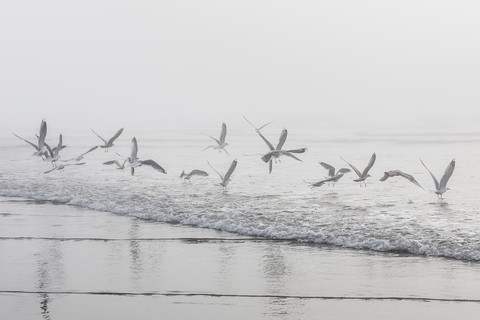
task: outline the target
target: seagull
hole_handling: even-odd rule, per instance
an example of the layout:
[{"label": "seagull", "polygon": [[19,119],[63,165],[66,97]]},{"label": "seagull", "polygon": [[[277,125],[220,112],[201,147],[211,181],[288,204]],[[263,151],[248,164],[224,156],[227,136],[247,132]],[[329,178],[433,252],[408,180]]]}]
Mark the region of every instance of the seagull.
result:
[{"label": "seagull", "polygon": [[116,160],[113,160],[105,162],[102,164],[106,165],[110,165],[114,164],[117,165],[117,169],[122,170],[125,168],[125,164],[127,161],[128,160],[124,160],[123,164],[121,166],[120,163]]},{"label": "seagull", "polygon": [[94,134],[98,136],[104,143],[104,145],[100,145],[100,147],[105,149],[105,152],[109,151],[107,150],[114,145],[113,143],[120,135],[123,132],[124,128],[122,128],[118,130],[114,136],[107,141],[107,140],[102,137],[98,134],[92,129],[91,130]]},{"label": "seagull", "polygon": [[295,149],[289,150],[283,150],[282,148],[286,140],[288,133],[286,129],[283,129],[280,136],[279,141],[276,148],[261,134],[259,130],[257,132],[262,139],[268,146],[270,149],[270,151],[263,155],[261,159],[266,163],[269,163],[269,173],[273,172],[272,171],[273,163],[272,158],[275,159],[275,164],[283,154],[284,155],[288,156],[298,161],[303,161],[292,154],[294,153],[303,153],[308,149],[306,148]]},{"label": "seagull", "polygon": [[18,138],[24,141],[32,146],[37,150],[33,153],[32,156],[43,156],[46,151],[47,153],[47,148],[45,144],[45,140],[47,132],[47,124],[45,120],[42,120],[38,137],[38,145],[31,142],[21,137],[14,133],[13,134]]},{"label": "seagull", "polygon": [[235,158],[231,164],[231,165],[225,176],[222,176],[207,160],[208,165],[219,175],[222,181],[220,184],[223,188],[225,190],[231,179],[230,178],[237,165],[237,161]]},{"label": "seagull", "polygon": [[55,170],[63,170],[65,167],[75,165],[83,165],[86,163],[84,162],[80,162],[78,163],[62,164],[59,165],[49,170],[44,172],[44,174],[50,173],[51,172]]},{"label": "seagull", "polygon": [[405,173],[399,170],[391,170],[393,171],[384,172],[384,176],[380,179],[381,182],[385,181],[389,178],[397,176],[399,176],[403,177],[419,187],[423,189],[423,188],[415,179],[412,175]]},{"label": "seagull", "polygon": [[62,161],[64,162],[76,161],[77,162],[83,159],[85,155],[93,151],[99,147],[97,146],[95,146],[91,148],[90,149],[79,156],[76,157],[71,159],[65,160]]},{"label": "seagull", "polygon": [[204,171],[195,169],[190,172],[191,173],[186,174],[184,170],[182,172],[180,176],[180,178],[183,178],[185,182],[186,180],[190,181],[191,177],[196,175],[201,176],[208,176],[208,173]]},{"label": "seagull", "polygon": [[[319,186],[323,185],[323,183],[328,182],[332,182],[333,186],[342,176],[346,173],[350,172],[351,170],[347,168],[342,168],[335,172],[335,168],[332,166],[328,164],[323,162],[319,162],[319,164],[323,167],[328,170],[328,175],[325,180],[321,181],[315,184],[322,183]],[[313,185],[316,186],[318,185]]]},{"label": "seagull", "polygon": [[334,184],[346,173],[351,171],[348,169],[344,169],[349,171],[341,171],[341,168],[338,173],[330,177],[316,183],[312,184],[312,187],[319,187],[326,183],[327,181],[329,184],[331,181],[334,187]]},{"label": "seagull", "polygon": [[363,172],[361,172],[354,166],[350,163],[345,160],[344,158],[340,157],[343,160],[355,171],[359,178],[352,181],[359,182],[360,182],[360,187],[362,184],[361,185],[362,181],[366,187],[366,185],[365,180],[370,176],[368,173],[368,172],[371,168],[375,162],[376,158],[376,154],[374,153],[373,153],[369,161],[369,162]]},{"label": "seagull", "polygon": [[166,172],[159,164],[152,160],[141,160],[137,158],[138,147],[136,138],[134,137],[132,140],[132,148],[131,155],[132,156],[128,158],[129,165],[127,166],[131,168],[131,174],[134,175],[135,168],[144,165],[148,165],[152,167],[154,169],[162,173],[166,174]]},{"label": "seagull", "polygon": [[243,115],[242,115],[245,120],[254,128],[257,133],[259,133],[261,129],[262,129],[268,125],[274,122],[275,121],[271,121],[259,127],[258,128]]},{"label": "seagull", "polygon": [[452,175],[455,167],[455,159],[452,160],[447,167],[440,181],[440,184],[438,181],[432,173],[426,166],[421,159],[420,160],[422,164],[427,170],[430,174],[434,181],[436,190],[432,190],[437,196],[440,200],[443,200],[443,193],[451,189],[446,187],[448,181]]},{"label": "seagull", "polygon": [[59,137],[59,141],[58,146],[52,149],[49,145],[45,143],[48,152],[46,152],[44,153],[45,157],[45,161],[48,162],[52,163],[52,167],[56,167],[56,161],[59,160],[59,153],[62,148],[62,135],[61,133]]},{"label": "seagull", "polygon": [[229,144],[225,142],[225,140],[227,132],[227,128],[225,123],[222,123],[222,128],[219,140],[211,136],[208,136],[212,139],[216,141],[217,145],[212,145],[207,147],[203,150],[201,151],[204,151],[210,148],[212,148],[215,150],[219,150],[220,153],[222,150],[226,152],[226,154],[230,156],[228,152],[225,148],[225,147]]},{"label": "seagull", "polygon": [[337,182],[345,173],[350,172],[350,169],[346,168],[337,169],[339,170],[335,173],[335,168],[327,163],[323,162],[319,162],[319,164],[323,167],[328,170],[328,176],[325,178],[327,179],[331,178],[340,173],[343,175],[339,177],[334,181],[332,179],[332,181],[335,186],[335,182]]}]

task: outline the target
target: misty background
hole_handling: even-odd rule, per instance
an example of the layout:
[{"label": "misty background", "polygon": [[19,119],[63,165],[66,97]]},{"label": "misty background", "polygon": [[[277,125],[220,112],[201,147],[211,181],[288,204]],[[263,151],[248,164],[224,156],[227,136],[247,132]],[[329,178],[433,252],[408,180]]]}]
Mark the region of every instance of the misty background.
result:
[{"label": "misty background", "polygon": [[37,132],[41,119],[46,119],[54,132],[88,132],[91,127],[107,136],[123,126],[130,129],[188,129],[215,135],[219,134],[221,121],[225,121],[232,128],[251,130],[241,116],[245,113],[255,124],[275,120],[279,127],[329,132],[333,129],[359,131],[463,131],[480,132],[477,128],[480,118],[480,40],[480,3],[473,1],[220,1],[209,0],[201,1],[84,1],[80,2],[19,0],[0,2],[0,77],[1,135],[10,135],[11,130],[30,138]]}]

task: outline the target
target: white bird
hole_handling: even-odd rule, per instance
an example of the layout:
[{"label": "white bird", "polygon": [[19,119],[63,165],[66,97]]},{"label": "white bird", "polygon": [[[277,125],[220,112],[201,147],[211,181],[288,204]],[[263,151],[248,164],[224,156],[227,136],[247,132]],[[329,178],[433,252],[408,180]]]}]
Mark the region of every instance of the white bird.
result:
[{"label": "white bird", "polygon": [[384,175],[381,179],[380,177],[380,181],[384,182],[385,181],[389,178],[397,176],[399,176],[403,177],[419,187],[423,189],[423,188],[415,179],[412,175],[405,173],[399,170],[390,170],[392,171],[384,172]]},{"label": "white bird", "polygon": [[49,170],[44,172],[44,174],[50,173],[51,172],[55,170],[63,170],[65,167],[75,165],[83,165],[86,163],[84,162],[79,163],[81,162],[77,163],[65,164],[61,164]]},{"label": "white bird", "polygon": [[222,150],[226,152],[226,154],[230,156],[228,152],[225,148],[225,147],[229,144],[225,142],[225,140],[227,132],[227,128],[225,123],[222,123],[222,127],[221,131],[220,138],[219,140],[211,136],[207,136],[209,137],[215,141],[216,141],[217,144],[206,147],[203,151],[207,150],[207,149],[211,148],[215,150],[219,150],[220,153]]},{"label": "white bird", "polygon": [[245,120],[254,128],[257,133],[259,133],[261,129],[262,129],[266,126],[274,122],[275,121],[271,121],[259,127],[258,128],[243,115],[242,115]]},{"label": "white bird", "polygon": [[237,165],[237,160],[235,159],[231,164],[231,165],[225,176],[221,175],[207,160],[208,165],[219,175],[222,181],[220,184],[224,189],[225,190],[231,179],[230,178]]},{"label": "white bird", "polygon": [[52,167],[56,167],[56,161],[60,160],[59,159],[59,153],[63,146],[62,143],[62,134],[60,134],[59,139],[58,146],[52,149],[49,145],[45,143],[48,152],[46,152],[44,153],[45,157],[45,161],[48,162],[52,163]]},{"label": "white bird", "polygon": [[434,180],[436,190],[430,190],[435,193],[439,199],[443,200],[443,193],[451,189],[446,187],[448,181],[452,175],[455,167],[455,159],[452,160],[447,167],[440,181],[440,184],[438,181],[432,173],[426,166],[420,158],[420,160],[422,164],[427,170],[430,174],[433,180]]},{"label": "white bird", "polygon": [[283,129],[280,136],[279,141],[276,147],[274,147],[258,130],[257,132],[262,139],[267,145],[270,149],[270,151],[263,155],[261,159],[266,163],[269,163],[269,173],[273,172],[272,171],[273,163],[272,158],[277,162],[282,155],[288,156],[298,161],[303,161],[292,154],[294,153],[304,153],[308,148],[293,149],[289,150],[283,150],[282,148],[286,140],[288,133],[286,129]]},{"label": "white bird", "polygon": [[102,164],[106,165],[110,165],[115,164],[117,167],[117,169],[122,170],[125,168],[125,164],[127,161],[128,160],[124,160],[123,164],[119,165],[121,164],[116,160],[113,160],[105,162]]},{"label": "white bird", "polygon": [[344,174],[350,172],[351,170],[347,168],[342,168],[335,172],[335,168],[332,166],[328,164],[323,162],[319,162],[319,164],[327,170],[328,170],[328,175],[324,180],[317,183],[315,183],[320,185],[313,185],[316,186],[320,186],[327,182],[330,184],[331,181],[334,187],[334,185]]},{"label": "white bird", "polygon": [[196,175],[199,176],[208,176],[208,173],[204,171],[195,169],[188,173],[188,174],[183,170],[180,176],[180,178],[183,178],[185,182],[186,180],[190,181],[191,177]]},{"label": "white bird", "polygon": [[349,171],[344,171],[340,172],[341,170],[336,174],[331,177],[325,179],[316,183],[312,184],[312,187],[319,187],[328,182],[328,183],[332,182],[333,186],[340,178],[344,176],[345,173],[350,171],[349,169],[345,169]]},{"label": "white bird", "polygon": [[33,153],[32,156],[43,156],[46,151],[47,153],[47,148],[45,144],[45,140],[47,132],[47,124],[45,120],[42,120],[40,128],[38,138],[37,136],[38,142],[38,144],[35,144],[21,137],[14,133],[13,134],[18,138],[24,141],[32,146],[37,150]]},{"label": "white bird", "polygon": [[131,168],[131,174],[134,175],[135,168],[143,165],[147,165],[150,166],[157,171],[166,174],[166,172],[159,164],[152,160],[141,160],[137,158],[138,147],[136,138],[134,137],[132,140],[132,148],[131,155],[132,156],[128,158],[129,165],[127,166]]},{"label": "white bird", "polygon": [[118,130],[113,137],[108,140],[108,141],[95,132],[92,128],[91,131],[101,139],[104,143],[104,145],[100,145],[100,147],[105,149],[105,152],[109,151],[107,150],[114,145],[113,142],[120,136],[124,129],[125,128],[122,128]]},{"label": "white bird", "polygon": [[75,162],[77,162],[83,159],[85,155],[97,149],[98,147],[99,146],[95,146],[89,149],[89,150],[74,158],[69,159],[67,160],[63,160],[63,162],[77,161]]},{"label": "white bird", "polygon": [[376,155],[377,154],[373,153],[368,163],[363,172],[361,172],[354,166],[350,163],[345,160],[344,158],[340,157],[343,160],[355,171],[359,178],[358,179],[354,179],[353,181],[358,182],[360,182],[360,186],[362,185],[362,181],[366,187],[365,179],[366,181],[366,179],[371,176],[368,173],[374,164],[376,159]]}]

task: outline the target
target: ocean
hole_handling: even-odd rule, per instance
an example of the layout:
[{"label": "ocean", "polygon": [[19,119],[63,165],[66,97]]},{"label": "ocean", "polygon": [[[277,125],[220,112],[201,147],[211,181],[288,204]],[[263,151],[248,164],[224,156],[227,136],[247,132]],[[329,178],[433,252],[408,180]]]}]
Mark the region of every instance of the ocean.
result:
[{"label": "ocean", "polygon": [[[259,158],[269,149],[252,128],[246,124],[241,130],[229,129],[227,137],[229,155],[210,149],[201,151],[213,142],[206,134],[217,137],[221,125],[208,132],[175,129],[131,131],[127,128],[108,152],[100,148],[84,156],[85,165],[68,167],[45,174],[52,166],[31,155],[34,151],[32,147],[12,135],[2,137],[2,168],[0,172],[0,195],[46,201],[143,219],[225,231],[244,236],[295,240],[301,243],[312,243],[379,252],[393,252],[424,256],[435,256],[470,261],[480,261],[479,172],[476,168],[480,160],[477,135],[460,131],[443,133],[413,132],[394,133],[376,132],[330,132],[312,129],[289,130],[284,149],[308,148],[306,153],[297,155],[302,162],[284,156],[274,165],[272,173],[268,174],[268,165]],[[318,164],[321,160],[337,168],[348,167],[339,155],[362,170],[375,151],[377,158],[366,187],[353,181],[356,177],[354,172],[347,173],[335,186],[310,187],[312,183],[322,180],[328,172]],[[381,183],[382,172],[397,169],[412,174],[426,190],[434,189],[433,179],[420,162],[420,157],[439,180],[452,159],[456,159],[456,166],[443,200],[398,176]],[[131,175],[129,169],[120,170],[102,163],[109,160],[122,160],[129,156],[133,136],[137,137],[140,159],[154,159],[168,172],[164,175],[147,166],[137,168],[135,175]],[[68,147],[60,152],[61,159],[74,158],[101,141],[87,129],[80,134],[64,134],[63,141]],[[239,163],[226,190],[219,185],[220,177],[208,166],[207,161],[224,175],[235,158]],[[282,127],[277,123],[262,129],[263,134],[276,146]],[[206,170],[209,177],[193,177],[189,183],[179,178],[182,169],[187,172],[193,169]],[[33,133],[15,132],[26,139],[33,140]],[[54,146],[58,138],[48,133],[47,141]]]}]

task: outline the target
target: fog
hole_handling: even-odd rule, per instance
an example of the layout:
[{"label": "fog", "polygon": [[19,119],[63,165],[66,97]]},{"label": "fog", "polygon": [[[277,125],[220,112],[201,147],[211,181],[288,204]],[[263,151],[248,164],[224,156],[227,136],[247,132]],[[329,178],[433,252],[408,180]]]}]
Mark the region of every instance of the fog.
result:
[{"label": "fog", "polygon": [[275,120],[283,126],[307,127],[396,130],[430,128],[435,131],[449,129],[474,130],[480,118],[480,40],[480,4],[475,1],[215,1],[38,1],[4,1],[0,3],[0,78],[1,134],[8,134],[12,131],[35,133],[42,118],[56,127],[74,131],[88,130],[92,128],[112,130],[122,126],[133,128],[214,128],[215,133],[223,121],[240,125],[243,113],[256,122]]}]

